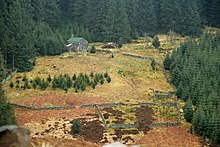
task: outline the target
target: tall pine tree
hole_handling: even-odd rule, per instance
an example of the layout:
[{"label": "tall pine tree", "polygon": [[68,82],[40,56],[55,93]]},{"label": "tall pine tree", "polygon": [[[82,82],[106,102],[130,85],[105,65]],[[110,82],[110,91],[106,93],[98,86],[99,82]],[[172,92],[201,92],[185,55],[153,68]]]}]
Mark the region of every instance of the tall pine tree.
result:
[{"label": "tall pine tree", "polygon": [[9,66],[18,68],[19,71],[23,71],[30,70],[33,68],[32,58],[33,59],[35,55],[34,54],[35,52],[33,47],[34,43],[33,32],[33,23],[31,13],[30,14],[31,2],[28,0],[14,0],[12,4],[8,6],[8,11],[7,16],[6,25],[8,32],[7,37],[9,41],[8,44],[5,44],[5,47],[9,49],[8,51],[7,60]]}]

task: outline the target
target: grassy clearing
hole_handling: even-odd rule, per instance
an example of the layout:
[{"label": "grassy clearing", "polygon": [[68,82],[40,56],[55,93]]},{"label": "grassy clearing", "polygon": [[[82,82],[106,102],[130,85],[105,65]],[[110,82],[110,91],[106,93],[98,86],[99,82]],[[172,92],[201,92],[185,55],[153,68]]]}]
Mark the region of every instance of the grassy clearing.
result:
[{"label": "grassy clearing", "polygon": [[[84,92],[75,93],[73,88],[66,93],[64,91],[57,89],[55,91],[50,87],[44,91],[36,89],[36,90],[31,89],[25,90],[18,90],[9,88],[9,82],[4,85],[6,90],[7,96],[10,101],[21,104],[38,107],[60,106],[71,105],[77,105],[93,103],[108,102],[117,102],[132,103],[153,101],[153,91],[157,90],[166,92],[173,89],[167,82],[161,70],[153,71],[150,65],[152,61],[143,60],[125,56],[122,55],[123,52],[146,56],[150,56],[155,58],[162,63],[164,57],[164,53],[160,53],[151,46],[146,46],[143,42],[139,43],[131,43],[123,46],[123,48],[113,50],[114,54],[114,58],[111,58],[111,54],[98,52],[95,54],[89,54],[88,52],[70,53],[65,53],[59,56],[47,57],[41,57],[37,59],[35,68],[31,72],[19,73],[11,80],[15,82],[18,77],[22,78],[25,74],[30,80],[37,76],[46,79],[50,74],[52,78],[61,74],[69,74],[71,77],[74,73],[76,74],[83,73],[90,74],[91,72],[96,73],[103,73],[108,72],[112,80],[112,83],[104,83],[104,85],[98,85],[95,90],[90,87]],[[135,119],[134,114],[127,112],[130,110],[121,110],[129,115],[122,116],[126,119],[126,123],[132,123]],[[102,43],[95,44],[98,50],[102,44]],[[158,100],[158,102],[164,102],[164,100]]]},{"label": "grassy clearing", "polygon": [[[114,58],[111,58],[111,54],[98,52],[95,54],[90,54],[86,52],[74,53],[65,53],[59,56],[49,57],[41,57],[37,59],[35,68],[31,72],[23,73],[19,73],[11,80],[15,82],[17,77],[23,77],[25,74],[30,80],[37,76],[46,79],[50,74],[52,78],[61,74],[69,74],[71,77],[74,73],[76,74],[83,73],[90,74],[91,72],[96,73],[103,73],[108,72],[112,80],[112,83],[104,83],[104,85],[98,85],[96,89],[88,88],[83,92],[75,93],[73,88],[66,93],[62,90],[55,89],[55,91],[48,87],[45,91],[32,89],[24,90],[18,90],[9,88],[10,81],[4,85],[7,96],[11,102],[13,102],[29,106],[40,107],[62,106],[69,105],[76,105],[107,102],[121,102],[125,103],[148,102],[153,102],[153,91],[156,90],[167,92],[174,89],[167,83],[161,70],[153,71],[150,66],[151,62],[146,60],[136,59],[131,57],[123,56],[122,53],[130,53],[140,55],[153,57],[162,64],[165,54],[164,52],[160,52],[152,47],[149,43],[148,47],[143,39],[138,43],[132,43],[124,45],[122,49],[113,49]],[[17,111],[19,122],[23,124],[31,121],[38,121],[49,117],[56,118],[67,116],[71,118],[76,117],[85,116],[85,114],[96,113],[96,110],[87,109],[85,110],[79,110],[49,111],[45,112],[41,111],[33,112],[18,110]],[[154,116],[156,122],[176,122],[177,112],[175,107],[152,107],[155,113]],[[118,118],[124,119],[124,124],[134,124],[137,120],[133,107],[115,107],[114,109],[124,112],[125,114]],[[163,132],[165,130],[161,138],[168,137],[175,133],[175,129],[171,129],[169,136],[166,133],[167,128],[161,130],[156,128],[150,132],[150,138],[152,135],[156,145],[158,132]],[[125,138],[131,136],[136,140],[143,138],[138,143],[145,144],[147,139],[145,137],[143,131],[139,131],[139,134],[133,135],[129,134],[121,135]],[[175,46],[171,45],[166,36],[160,36],[161,43],[162,48],[174,48]],[[110,142],[114,142],[112,137],[116,133],[114,129],[108,129],[106,136]],[[114,116],[110,115],[108,119],[109,125],[113,125],[118,119]],[[173,97],[172,99],[158,99],[157,102],[162,103],[168,101],[174,101]],[[103,43],[96,43],[95,45],[98,50]],[[177,45],[183,40],[182,37]],[[182,101],[180,105],[181,107],[184,103]],[[182,128],[179,128],[180,132],[182,133]],[[104,110],[102,114],[106,114]],[[151,138],[147,143],[151,142]],[[184,129],[185,133],[188,131]]]},{"label": "grassy clearing", "polygon": [[[47,57],[41,57],[37,59],[35,68],[31,72],[23,73],[18,73],[13,80],[15,84],[16,77],[21,77],[25,75],[31,79],[37,76],[45,79],[49,74],[53,77],[62,74],[69,74],[71,77],[74,73],[79,74],[80,72],[90,74],[90,72],[99,73],[103,73],[107,71],[112,78],[112,82],[109,84],[104,84],[104,86],[97,86],[95,90],[89,88],[84,92],[77,95],[102,97],[111,102],[122,101],[136,102],[145,101],[150,101],[153,96],[153,90],[167,91],[172,90],[172,87],[167,83],[161,70],[155,71],[151,70],[150,61],[147,61],[130,57],[123,56],[121,53],[125,52],[140,55],[153,57],[162,64],[162,62],[165,56],[165,52],[160,52],[152,47],[151,43],[147,44],[145,39],[141,38],[137,42],[124,45],[121,49],[113,49],[114,54],[114,58],[111,58],[111,54],[106,53],[102,53],[90,54],[86,52],[72,53],[65,53],[59,56]],[[23,90],[10,89],[8,85],[9,81],[5,86],[6,91],[8,97],[10,101],[23,99],[42,96],[45,95],[64,95],[62,91],[58,90],[54,91],[49,87],[46,91],[36,90],[29,90],[21,91]],[[186,39],[179,36],[175,36],[175,45],[171,44],[169,36],[165,35],[159,35],[161,43],[161,47],[165,49],[171,48],[173,49]],[[98,50],[104,44],[102,43],[95,43],[93,44]],[[76,95],[73,90],[70,90],[66,95],[70,96],[74,96]]]},{"label": "grassy clearing", "polygon": [[[118,53],[115,56],[115,58],[110,58],[110,54],[104,53],[90,54],[86,52],[82,52],[78,53],[65,53],[61,56],[47,57],[41,57],[37,59],[35,68],[31,72],[23,73],[19,73],[12,79],[15,83],[17,77],[23,77],[25,74],[30,80],[37,76],[41,77],[46,79],[49,74],[52,77],[57,76],[61,74],[69,74],[71,77],[74,73],[78,75],[80,72],[90,74],[91,72],[98,73],[103,73],[108,72],[112,79],[112,81],[110,84],[106,83],[102,86],[98,85],[95,90],[89,88],[84,92],[77,95],[93,95],[106,98],[107,101],[115,102],[116,101],[127,101],[134,102],[147,101],[152,98],[152,90],[157,89],[163,91],[171,90],[172,89],[165,79],[161,71],[153,71],[150,65],[150,61],[147,61],[124,56]],[[32,97],[37,97],[50,94],[63,94],[63,91],[58,90],[54,91],[49,87],[46,91],[36,90],[22,90],[10,89],[8,85],[9,81],[5,86],[9,100],[13,101],[14,100],[24,99]],[[76,95],[72,89],[66,95],[72,96]]]},{"label": "grassy clearing", "polygon": [[155,113],[154,115],[155,121],[156,122],[160,123],[163,122],[177,122],[178,120],[178,112],[176,108],[177,107],[172,107],[166,106],[158,107],[154,106],[156,107],[152,107]]}]

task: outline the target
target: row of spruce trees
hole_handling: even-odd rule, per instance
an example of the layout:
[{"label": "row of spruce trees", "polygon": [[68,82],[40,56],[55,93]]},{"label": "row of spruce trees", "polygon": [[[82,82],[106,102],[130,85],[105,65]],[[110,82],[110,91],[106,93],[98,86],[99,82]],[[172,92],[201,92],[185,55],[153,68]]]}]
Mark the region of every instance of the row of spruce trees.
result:
[{"label": "row of spruce trees", "polygon": [[21,90],[31,89],[31,88],[35,89],[46,90],[50,85],[53,90],[60,89],[65,90],[63,91],[68,92],[69,89],[73,87],[74,88],[76,93],[80,90],[83,91],[85,91],[88,86],[93,88],[94,90],[99,83],[102,85],[106,82],[109,83],[111,82],[111,78],[107,72],[103,74],[99,73],[94,74],[92,71],[89,75],[81,73],[78,76],[75,74],[71,77],[67,74],[51,77],[52,76],[48,75],[47,79],[42,78],[38,77],[38,76],[33,79],[29,79],[25,74],[21,80],[17,79],[15,82],[15,84],[12,80],[9,85],[11,87],[9,88],[23,89]]},{"label": "row of spruce trees", "polygon": [[83,37],[90,41],[111,41],[119,43],[127,42],[132,38],[136,38],[144,35],[153,35],[159,33],[165,33],[171,31],[169,30],[185,35],[196,36],[200,34],[201,30],[204,25],[219,27],[220,21],[220,13],[219,15],[220,4],[220,0],[153,0],[70,0],[0,0],[0,51],[3,56],[4,65],[10,68],[16,68],[20,71],[27,71],[33,68],[35,57],[39,55],[56,55],[66,51],[65,42],[72,34],[79,37]]},{"label": "row of spruce trees", "polygon": [[171,56],[167,56],[164,62],[164,65],[166,69],[170,70],[172,82],[177,88],[177,93],[178,97],[182,98],[186,103],[184,107],[184,115],[187,121],[192,123],[192,130],[201,136],[209,138],[213,143],[220,144],[220,73],[220,33],[214,34],[205,33],[200,39],[196,40],[190,40],[181,45]]}]

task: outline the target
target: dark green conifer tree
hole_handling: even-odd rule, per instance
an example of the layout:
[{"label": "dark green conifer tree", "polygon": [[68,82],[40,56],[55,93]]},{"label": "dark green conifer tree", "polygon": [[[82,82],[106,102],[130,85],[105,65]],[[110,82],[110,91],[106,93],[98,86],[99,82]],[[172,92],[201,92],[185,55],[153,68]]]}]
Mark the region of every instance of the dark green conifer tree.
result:
[{"label": "dark green conifer tree", "polygon": [[138,32],[137,27],[138,29],[138,17],[137,19],[138,13],[138,0],[127,0],[126,3],[126,12],[128,17],[128,21],[130,26],[130,32],[131,38],[136,39],[137,39],[139,35]]},{"label": "dark green conifer tree", "polygon": [[12,67],[16,67],[20,71],[27,71],[32,69],[33,67],[33,58],[36,56],[34,55],[35,51],[33,46],[34,44],[33,31],[33,23],[30,11],[30,1],[28,0],[14,0],[10,6],[8,8],[7,19],[6,24],[8,32],[8,37],[12,43],[13,44],[7,44],[10,46],[8,52],[11,55],[7,55],[8,64]]},{"label": "dark green conifer tree", "polygon": [[50,24],[50,27],[54,28],[58,27],[59,24],[61,19],[61,14],[58,3],[60,1],[58,0],[45,0],[44,4],[45,2],[44,8],[43,10],[45,14],[44,16],[44,20],[49,26]]},{"label": "dark green conifer tree", "polygon": [[44,14],[45,16],[44,11],[44,2],[46,1],[42,0],[31,0],[32,11],[32,15],[33,19],[35,22],[39,22],[44,20]]},{"label": "dark green conifer tree", "polygon": [[212,2],[210,8],[210,18],[209,21],[210,19],[210,24],[215,27],[220,27],[220,1],[218,0],[212,0]]},{"label": "dark green conifer tree", "polygon": [[155,48],[159,50],[160,44],[160,42],[157,34],[154,38],[154,39],[152,43],[152,44]]},{"label": "dark green conifer tree", "polygon": [[117,43],[119,43],[120,40],[122,43],[129,41],[127,40],[130,40],[130,35],[129,37],[130,31],[130,27],[128,21],[128,17],[126,11],[126,6],[124,0],[117,0],[116,3],[115,11],[114,26],[113,33],[114,31],[114,41]]},{"label": "dark green conifer tree", "polygon": [[14,114],[12,105],[9,104],[6,99],[4,91],[2,88],[1,84],[0,86],[0,115],[1,113],[0,117],[1,115],[0,120],[0,126],[9,125],[15,125],[17,124],[16,119]]},{"label": "dark green conifer tree", "polygon": [[137,26],[138,32],[142,37],[145,32],[154,34],[156,31],[157,24],[156,19],[156,17],[154,9],[153,1],[151,0],[138,0],[137,16],[138,22]]},{"label": "dark green conifer tree", "polygon": [[183,108],[184,114],[184,118],[185,118],[187,122],[191,122],[193,117],[193,112],[192,103],[191,99],[188,99],[188,100],[185,104]]}]

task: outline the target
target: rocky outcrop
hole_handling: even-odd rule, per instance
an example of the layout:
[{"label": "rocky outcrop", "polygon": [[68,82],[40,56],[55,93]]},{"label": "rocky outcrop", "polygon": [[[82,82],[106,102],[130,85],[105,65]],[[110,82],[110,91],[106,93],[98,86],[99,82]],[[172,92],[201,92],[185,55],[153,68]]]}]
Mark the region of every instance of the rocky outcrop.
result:
[{"label": "rocky outcrop", "polygon": [[10,125],[11,126],[4,126],[0,127],[0,147],[12,147],[10,146],[17,147],[29,147],[30,145],[30,133],[29,129]]}]

